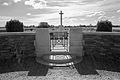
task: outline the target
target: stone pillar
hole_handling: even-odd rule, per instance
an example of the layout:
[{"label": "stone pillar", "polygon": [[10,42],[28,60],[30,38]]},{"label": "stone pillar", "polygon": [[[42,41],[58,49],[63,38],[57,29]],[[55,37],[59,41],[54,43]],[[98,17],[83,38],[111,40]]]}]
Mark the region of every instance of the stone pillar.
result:
[{"label": "stone pillar", "polygon": [[83,38],[82,29],[80,28],[71,28],[70,31],[70,40],[69,53],[72,54],[79,55],[77,56],[82,56],[83,54]]}]

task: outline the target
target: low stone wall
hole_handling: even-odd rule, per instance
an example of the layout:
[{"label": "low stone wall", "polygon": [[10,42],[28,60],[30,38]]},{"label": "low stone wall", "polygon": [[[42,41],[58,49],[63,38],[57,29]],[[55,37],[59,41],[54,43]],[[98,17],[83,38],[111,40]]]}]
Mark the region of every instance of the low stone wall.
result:
[{"label": "low stone wall", "polygon": [[120,61],[120,33],[118,32],[111,32],[113,33],[109,32],[88,32],[84,33],[84,37],[83,35],[85,41],[84,50],[85,54],[92,55],[95,57],[96,55],[96,58],[100,58],[97,56],[102,56],[107,58],[112,59],[115,61]]},{"label": "low stone wall", "polygon": [[[117,59],[118,58],[119,60],[120,52],[119,54],[120,50],[120,33],[115,32],[109,33],[111,32],[83,32],[83,38],[85,42],[84,49],[85,56],[87,54],[95,54],[106,55],[107,53],[107,56],[113,55],[112,56]],[[24,55],[27,57],[28,56],[35,56],[35,49],[34,44],[35,36],[35,32],[13,32],[7,33],[9,32],[3,32],[5,33],[0,33],[0,59],[2,58],[9,57],[12,53],[13,51],[14,53],[15,44],[16,44],[20,43],[18,44],[20,45],[22,50],[24,51]]]}]

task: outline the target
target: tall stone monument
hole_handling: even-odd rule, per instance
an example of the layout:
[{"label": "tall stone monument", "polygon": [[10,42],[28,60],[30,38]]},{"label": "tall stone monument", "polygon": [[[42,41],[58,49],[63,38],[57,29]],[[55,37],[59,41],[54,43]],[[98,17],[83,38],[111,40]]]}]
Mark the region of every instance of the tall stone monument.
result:
[{"label": "tall stone monument", "polygon": [[61,10],[59,14],[60,14],[60,25],[63,26],[62,23],[62,16],[64,13],[63,14]]}]

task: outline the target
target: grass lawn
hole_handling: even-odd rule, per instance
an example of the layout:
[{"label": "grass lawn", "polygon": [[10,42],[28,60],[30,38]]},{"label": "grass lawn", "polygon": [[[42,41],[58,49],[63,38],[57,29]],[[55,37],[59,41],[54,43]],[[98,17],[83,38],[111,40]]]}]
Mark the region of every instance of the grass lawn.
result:
[{"label": "grass lawn", "polygon": [[114,55],[107,56],[109,55],[97,55],[99,54],[93,56],[95,61],[94,62],[96,65],[96,69],[103,70],[116,72],[120,72],[120,61],[117,59],[112,56]]},{"label": "grass lawn", "polygon": [[[110,56],[108,57],[109,56],[97,55],[99,54],[95,55],[86,55],[84,56],[82,61],[80,63],[76,64],[75,65],[76,68],[79,73],[79,74],[84,75],[91,75],[98,74],[96,70],[102,70],[116,72],[120,72],[120,62],[118,62],[114,59],[109,58]],[[111,56],[112,57],[112,54]]]},{"label": "grass lawn", "polygon": [[[96,70],[102,70],[116,72],[120,72],[120,62],[113,61],[115,60],[113,59],[112,59],[106,56],[100,55],[96,54],[98,55],[91,55],[93,56],[87,55],[84,56],[82,61],[79,63],[75,64],[75,68],[76,68],[79,74],[84,75],[98,74]],[[47,73],[49,68],[50,68],[50,67],[36,62],[35,57],[27,57],[29,58],[25,58],[22,63],[18,64],[17,62],[10,63],[10,62],[5,63],[1,63],[0,66],[0,74],[5,73],[11,72],[24,71],[28,71],[28,76],[46,76]]]},{"label": "grass lawn", "polygon": [[48,71],[49,66],[44,65],[36,62],[35,57],[27,57],[29,58],[25,58],[22,62],[23,63],[17,64],[19,63],[15,62],[11,63],[13,62],[1,63],[0,68],[0,74],[3,73],[11,72],[22,71],[29,71],[28,74],[28,76],[46,76],[46,75]]}]

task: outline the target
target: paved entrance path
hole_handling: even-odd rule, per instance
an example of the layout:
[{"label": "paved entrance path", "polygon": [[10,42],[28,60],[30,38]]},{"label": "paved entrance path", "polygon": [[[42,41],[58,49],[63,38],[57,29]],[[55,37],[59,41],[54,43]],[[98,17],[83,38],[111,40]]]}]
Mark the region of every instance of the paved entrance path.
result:
[{"label": "paved entrance path", "polygon": [[49,69],[48,72],[46,76],[59,77],[72,77],[70,76],[74,77],[72,76],[76,77],[74,76],[79,76],[81,75],[77,72],[76,68],[73,69],[69,67],[54,67],[53,69]]}]

